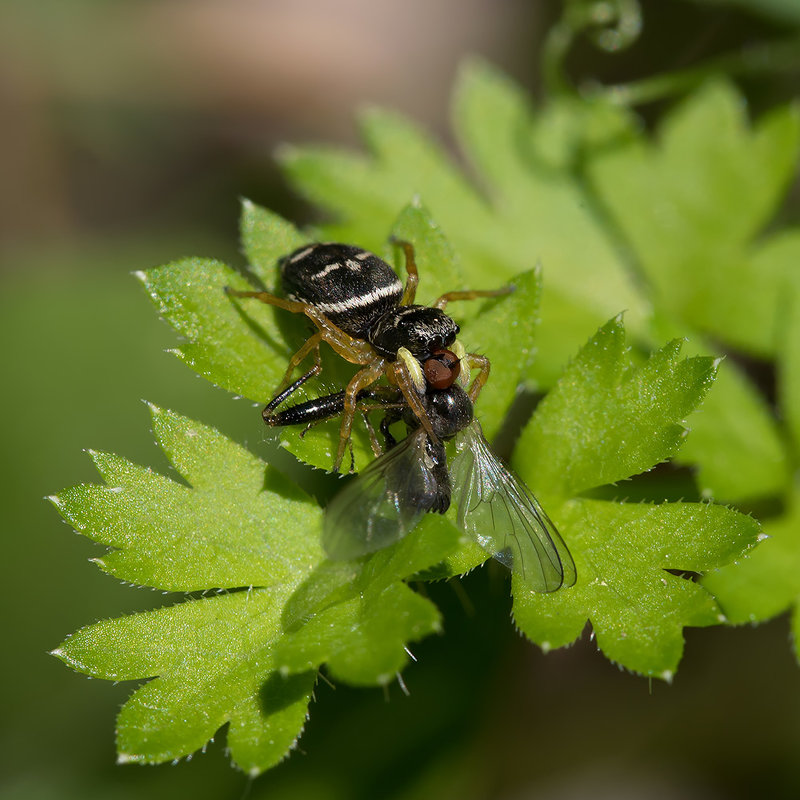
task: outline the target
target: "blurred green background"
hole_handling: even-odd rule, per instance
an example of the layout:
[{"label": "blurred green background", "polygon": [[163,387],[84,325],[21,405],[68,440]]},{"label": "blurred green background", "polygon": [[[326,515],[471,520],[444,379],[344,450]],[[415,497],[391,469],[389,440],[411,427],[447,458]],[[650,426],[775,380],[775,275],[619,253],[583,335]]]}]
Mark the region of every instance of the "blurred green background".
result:
[{"label": "blurred green background", "polygon": [[[91,621],[160,604],[163,595],[120,585],[86,562],[98,549],[72,533],[43,498],[69,485],[96,479],[83,447],[113,451],[161,470],[168,467],[152,441],[144,399],[205,421],[263,454],[266,448],[258,410],[201,381],[164,351],[175,342],[129,273],[186,255],[206,255],[241,264],[236,233],[239,197],[246,196],[300,223],[313,221],[313,212],[289,194],[269,156],[280,141],[320,141],[357,145],[354,111],[366,104],[388,105],[420,120],[447,141],[448,94],[458,62],[467,53],[480,53],[539,94],[541,43],[562,10],[557,1],[453,0],[370,3],[366,0],[101,2],[94,0],[7,2],[0,7],[0,166],[1,337],[10,374],[1,397],[4,446],[0,488],[7,581],[3,607],[6,636],[1,672],[0,798],[322,797],[553,798],[587,797],[719,798],[800,796],[800,674],[787,643],[786,619],[755,628],[688,631],[686,657],[672,687],[624,674],[602,658],[588,636],[569,650],[544,655],[513,632],[503,572],[485,568],[456,586],[431,587],[446,615],[446,635],[415,647],[418,662],[404,674],[411,696],[320,685],[300,752],[254,783],[228,768],[223,736],[189,763],[156,767],[115,766],[113,718],[131,687],[92,682],[46,655],[66,634]],[[798,37],[799,2],[649,2],[642,3],[644,34],[630,50],[609,56],[580,41],[566,63],[573,79],[618,82],[691,66],[747,45]],[[797,95],[797,69],[752,74],[740,81],[755,113]],[[795,187],[783,216],[797,222],[799,193]],[[648,119],[658,118],[661,103],[643,109]]]}]

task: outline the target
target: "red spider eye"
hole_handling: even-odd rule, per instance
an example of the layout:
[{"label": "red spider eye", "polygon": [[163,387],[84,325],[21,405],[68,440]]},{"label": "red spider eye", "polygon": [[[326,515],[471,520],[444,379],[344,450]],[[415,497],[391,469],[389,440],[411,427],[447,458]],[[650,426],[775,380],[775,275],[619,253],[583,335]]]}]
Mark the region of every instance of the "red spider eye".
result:
[{"label": "red spider eye", "polygon": [[427,383],[433,388],[437,390],[447,389],[455,382],[460,372],[460,360],[453,352],[445,349],[433,351],[432,357],[426,360],[423,366],[423,370]]}]

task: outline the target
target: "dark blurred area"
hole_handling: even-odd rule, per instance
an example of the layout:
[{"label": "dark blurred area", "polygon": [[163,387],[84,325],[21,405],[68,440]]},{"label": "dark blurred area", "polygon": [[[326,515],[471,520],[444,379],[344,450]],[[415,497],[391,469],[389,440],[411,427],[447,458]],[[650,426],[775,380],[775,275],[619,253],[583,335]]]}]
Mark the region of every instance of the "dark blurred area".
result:
[{"label": "dark blurred area", "polygon": [[[289,193],[270,155],[282,141],[358,145],[357,109],[376,104],[394,108],[421,122],[448,143],[449,88],[463,56],[480,53],[541,97],[540,57],[544,38],[561,13],[561,2],[512,0],[277,2],[41,0],[0,6],[0,270],[4,361],[11,369],[2,398],[4,458],[0,475],[7,582],[3,606],[6,635],[1,671],[0,798],[380,798],[728,798],[800,796],[800,673],[790,651],[786,618],[755,629],[688,631],[686,657],[672,686],[621,673],[600,655],[589,635],[571,649],[545,655],[517,636],[510,621],[505,576],[493,569],[480,570],[458,586],[438,585],[428,589],[444,610],[446,635],[416,645],[418,662],[405,675],[411,696],[320,686],[299,753],[254,783],[228,767],[223,737],[189,763],[151,768],[114,766],[113,717],[131,687],[88,680],[46,655],[69,632],[97,619],[159,605],[163,595],[120,585],[86,562],[97,549],[69,531],[43,497],[95,476],[83,448],[109,450],[162,470],[169,468],[151,441],[143,398],[206,421],[257,450],[265,448],[258,411],[198,379],[166,352],[175,341],[129,273],[195,253],[241,263],[237,239],[238,200],[245,196],[302,224],[314,221],[314,211]],[[643,35],[625,52],[607,53],[581,38],[565,65],[574,82],[624,83],[794,36],[800,29],[798,2],[648,2],[642,3]],[[777,69],[748,74],[739,81],[755,113],[796,96],[798,73]],[[662,102],[644,108],[648,122],[657,119]],[[798,219],[796,189],[784,216]]]}]

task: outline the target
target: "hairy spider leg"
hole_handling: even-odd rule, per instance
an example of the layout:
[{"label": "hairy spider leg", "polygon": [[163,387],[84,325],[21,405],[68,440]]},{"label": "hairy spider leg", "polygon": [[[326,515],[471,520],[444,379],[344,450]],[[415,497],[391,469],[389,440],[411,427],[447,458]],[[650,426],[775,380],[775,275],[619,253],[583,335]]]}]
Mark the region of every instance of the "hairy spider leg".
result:
[{"label": "hairy spider leg", "polygon": [[419,277],[415,259],[415,254],[413,245],[408,241],[396,239],[392,237],[391,241],[402,249],[405,257],[405,265],[407,276],[406,284],[399,305],[404,306],[413,304],[416,296],[417,287],[419,282]]},{"label": "hairy spider leg", "polygon": [[[271,412],[304,383],[311,378],[320,374],[322,370],[320,350],[319,345],[323,338],[322,333],[318,332],[309,338],[291,358],[287,369],[275,395],[264,410],[264,413]],[[297,380],[290,384],[291,377],[295,369],[306,357],[313,350],[315,364]]]},{"label": "hairy spider leg", "polygon": [[377,407],[374,405],[370,407],[361,407],[360,409],[363,421],[368,433],[371,448],[376,458],[377,458],[381,455],[383,451],[378,440],[373,426],[369,418],[368,411]]},{"label": "hairy spider leg", "polygon": [[316,362],[314,366],[281,392],[278,392],[262,411],[262,417],[269,426],[281,425],[281,423],[272,421],[281,413],[274,410],[279,406],[301,386],[308,380],[321,372],[322,368],[319,359],[319,349],[317,346],[316,355]]},{"label": "hairy spider leg", "polygon": [[[461,360],[465,360],[470,370],[479,369],[479,373],[469,387],[468,393],[471,401],[475,403],[480,392],[488,380],[490,369],[490,362],[486,357],[473,353],[465,353],[462,348],[453,348]],[[497,297],[507,295],[514,292],[516,288],[512,285],[493,290],[476,290],[454,291],[446,293],[439,297],[434,304],[434,307],[444,310],[450,301]],[[464,377],[465,385],[469,374],[468,371]]]},{"label": "hairy spider leg", "polygon": [[[461,362],[465,362],[468,368],[460,372],[458,379],[464,389],[468,391],[468,395],[472,403],[475,403],[481,390],[488,380],[491,365],[488,357],[473,353],[467,353],[460,341],[453,342],[452,350]],[[479,369],[479,373],[470,384],[470,374],[472,369]]]},{"label": "hairy spider leg", "polygon": [[[357,339],[346,333],[333,323],[317,308],[309,304],[284,299],[267,292],[255,291],[242,291],[226,288],[227,295],[239,298],[254,298],[266,304],[272,305],[293,313],[302,313],[314,323],[318,329],[291,358],[289,367],[275,394],[281,394],[290,383],[292,373],[301,362],[312,350],[316,350],[315,359],[319,364],[319,343],[324,340],[343,358],[348,362],[361,365],[368,364],[376,358],[371,346],[365,341]],[[298,386],[320,371],[313,371]],[[290,395],[284,393],[283,400]]]},{"label": "hairy spider leg", "polygon": [[465,359],[470,369],[480,369],[479,373],[474,379],[468,390],[468,396],[474,405],[480,392],[488,379],[490,371],[490,360],[484,356],[472,353],[466,353]]},{"label": "hairy spider leg", "polygon": [[[424,382],[422,388],[418,388],[418,384],[414,379],[404,358],[398,358],[398,360],[388,365],[387,370],[389,380],[398,386],[406,402],[413,412],[432,441],[438,444],[439,440],[435,433],[420,395],[425,389]],[[409,358],[413,358],[409,353]]]},{"label": "hairy spider leg", "polygon": [[496,290],[477,290],[455,291],[449,292],[444,294],[437,299],[433,306],[442,310],[446,308],[448,302],[458,300],[469,300],[481,298],[488,298],[502,296],[513,293],[515,289],[514,285],[510,285]]},{"label": "hairy spider leg", "polygon": [[353,421],[357,410],[358,394],[380,378],[384,374],[385,364],[384,359],[380,359],[358,371],[348,384],[344,394],[344,406],[339,436],[339,445],[333,467],[334,472],[338,472],[351,435]]}]

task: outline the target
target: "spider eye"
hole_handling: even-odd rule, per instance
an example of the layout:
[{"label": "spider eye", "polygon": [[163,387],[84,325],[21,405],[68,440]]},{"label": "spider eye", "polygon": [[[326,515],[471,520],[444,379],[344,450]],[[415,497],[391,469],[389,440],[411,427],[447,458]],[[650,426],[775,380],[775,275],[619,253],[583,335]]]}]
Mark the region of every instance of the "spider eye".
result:
[{"label": "spider eye", "polygon": [[459,376],[461,367],[460,360],[452,351],[444,349],[434,350],[431,358],[427,359],[422,367],[427,382],[433,389],[440,390],[449,388]]}]

